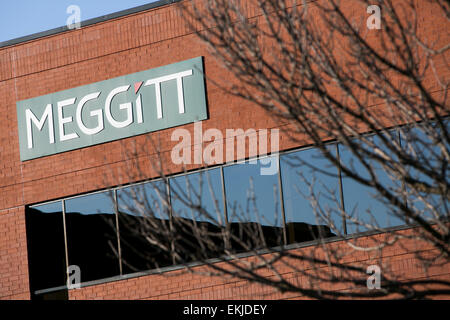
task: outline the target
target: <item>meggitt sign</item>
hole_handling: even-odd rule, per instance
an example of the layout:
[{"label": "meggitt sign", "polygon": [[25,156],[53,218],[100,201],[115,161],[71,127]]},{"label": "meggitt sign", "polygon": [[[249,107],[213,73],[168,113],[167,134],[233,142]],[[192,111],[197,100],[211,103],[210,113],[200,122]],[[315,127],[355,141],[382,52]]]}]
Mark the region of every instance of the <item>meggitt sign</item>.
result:
[{"label": "meggitt sign", "polygon": [[23,161],[98,144],[206,119],[207,116],[202,57],[199,57],[177,63],[54,93],[17,102],[17,110],[20,150],[20,156]]}]

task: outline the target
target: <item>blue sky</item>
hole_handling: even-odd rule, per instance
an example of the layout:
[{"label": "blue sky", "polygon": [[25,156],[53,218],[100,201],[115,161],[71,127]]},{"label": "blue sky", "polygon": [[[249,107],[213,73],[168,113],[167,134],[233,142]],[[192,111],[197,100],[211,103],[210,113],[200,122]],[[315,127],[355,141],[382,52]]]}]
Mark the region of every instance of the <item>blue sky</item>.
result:
[{"label": "blue sky", "polygon": [[66,22],[70,15],[67,12],[67,8],[71,5],[76,5],[80,8],[82,21],[130,8],[157,1],[155,0],[59,0],[0,0],[0,42],[1,42],[66,25]]}]

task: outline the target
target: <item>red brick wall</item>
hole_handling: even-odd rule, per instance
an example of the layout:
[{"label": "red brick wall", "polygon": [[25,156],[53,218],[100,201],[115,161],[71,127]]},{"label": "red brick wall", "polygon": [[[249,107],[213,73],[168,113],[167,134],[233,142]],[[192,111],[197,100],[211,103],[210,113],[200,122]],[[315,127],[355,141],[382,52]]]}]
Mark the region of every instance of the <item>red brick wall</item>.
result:
[{"label": "red brick wall", "polygon": [[[0,100],[2,109],[0,115],[0,298],[7,299],[29,298],[26,240],[24,217],[24,205],[56,199],[130,182],[130,178],[125,174],[127,166],[124,155],[128,145],[145,143],[145,136],[139,136],[20,163],[16,111],[16,101],[43,95],[204,55],[206,73],[218,79],[226,79],[230,76],[209,54],[207,49],[186,27],[176,9],[176,5],[170,5],[62,33],[0,49]],[[171,277],[153,275],[84,288],[70,292],[70,298],[243,298],[283,297],[269,289],[235,280],[209,279],[191,275],[182,275]],[[203,122],[203,130],[216,127],[224,133],[226,128],[275,128],[278,124],[262,112],[254,112],[253,106],[236,98],[227,96],[207,79],[207,95],[210,119]],[[157,176],[150,165],[157,157],[156,150],[139,150],[139,161],[142,168],[146,167],[139,179]],[[170,141],[171,128],[151,134],[152,138],[160,141],[163,148],[163,157],[170,158],[170,149],[176,142]],[[433,23],[432,12],[425,14],[424,26],[432,33],[441,26]],[[281,135],[280,148],[285,149],[295,146]],[[182,168],[171,165],[171,161],[166,161],[168,172],[179,172]],[[407,253],[398,257],[400,266]],[[193,128],[191,124],[184,126],[192,132]],[[448,267],[442,274],[450,274]],[[252,9],[250,15],[256,14]]]},{"label": "red brick wall", "polygon": [[28,272],[28,266],[24,212],[24,208],[22,206],[0,211],[0,299],[29,299]]}]

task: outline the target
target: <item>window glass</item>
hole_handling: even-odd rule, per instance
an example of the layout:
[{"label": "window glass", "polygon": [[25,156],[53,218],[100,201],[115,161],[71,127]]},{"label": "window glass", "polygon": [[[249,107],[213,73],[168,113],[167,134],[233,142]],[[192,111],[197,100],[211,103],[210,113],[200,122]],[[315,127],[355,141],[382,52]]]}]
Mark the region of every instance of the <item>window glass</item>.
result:
[{"label": "window glass", "polygon": [[27,231],[30,286],[32,293],[37,290],[45,289],[62,286],[66,285],[66,266],[62,206],[62,201],[26,208],[26,223]]},{"label": "window glass", "polygon": [[189,261],[199,257],[208,258],[222,254],[227,241],[224,233],[226,222],[223,206],[223,194],[220,169],[207,170],[175,177],[170,179],[171,202],[174,228],[179,236],[176,243],[181,257],[185,260]]},{"label": "window glass", "polygon": [[[287,233],[288,243],[307,241],[313,240],[320,236],[327,237],[331,237],[344,232],[343,227],[343,222],[340,211],[339,181],[337,168],[326,159],[322,155],[320,150],[316,147],[282,155],[280,159]],[[329,150],[335,154],[336,145],[330,145]]]},{"label": "window glass", "polygon": [[65,201],[65,211],[69,265],[75,265],[79,266],[81,273],[81,281],[84,282],[114,276],[119,274],[119,263],[117,245],[116,220],[113,196],[113,192],[103,192],[79,197]]},{"label": "window glass", "polygon": [[[220,169],[213,169],[175,177],[170,179],[171,201],[172,209],[174,215],[192,220],[208,222],[217,225],[225,225],[225,220],[223,207],[222,186]],[[203,208],[200,211],[199,207]]]},{"label": "window glass", "polygon": [[160,180],[132,186],[117,190],[119,230],[122,262],[122,270],[124,274],[158,268],[171,265],[172,261],[169,254],[160,248],[169,245],[167,232],[169,229],[169,213],[167,192],[166,184]]},{"label": "window glass", "polygon": [[[364,231],[395,226],[404,224],[404,221],[398,217],[395,210],[391,207],[387,201],[381,197],[378,191],[371,187],[362,184],[351,178],[343,173],[342,177],[344,202],[347,215],[352,216],[346,220],[347,230],[348,234]],[[381,185],[400,200],[402,200],[402,185],[400,181],[387,170],[380,165],[377,161],[369,159],[367,162],[374,171],[376,178]],[[362,162],[344,145],[340,144],[339,147],[341,162],[352,171],[357,173],[365,179],[371,179],[369,172],[364,166]],[[372,142],[374,146],[385,153],[393,162],[397,161],[395,155],[382,143],[380,138],[376,136],[367,137]],[[389,139],[398,139],[398,135],[397,131],[391,131]],[[361,142],[365,148],[372,151],[372,147]]]},{"label": "window glass", "polygon": [[[438,188],[438,180],[442,178],[450,180],[450,172],[447,168],[449,163],[445,159],[443,150],[449,153],[450,147],[445,141],[445,135],[435,121],[427,125],[417,125],[410,127],[405,127],[400,130],[401,144],[408,154],[412,155],[414,159],[416,159],[419,166],[431,172],[442,172],[446,177],[441,176],[437,179],[425,172],[418,169],[412,164],[406,164],[407,176],[413,179],[414,187],[407,183],[406,187],[408,198],[408,206],[412,207],[414,211],[420,213],[422,217],[431,218],[436,218],[440,216],[448,216],[449,208],[450,204],[444,190]],[[446,118],[443,123],[446,127],[447,135],[450,130],[450,121]]]},{"label": "window glass", "polygon": [[276,246],[283,243],[283,236],[282,231],[283,225],[280,202],[280,189],[278,183],[278,171],[271,172],[274,170],[265,171],[267,159],[278,166],[278,159],[275,155],[267,158],[252,161],[240,164],[224,167],[224,178],[226,194],[228,219],[233,236],[232,243],[233,248],[239,251],[245,251],[256,248],[266,246]]}]

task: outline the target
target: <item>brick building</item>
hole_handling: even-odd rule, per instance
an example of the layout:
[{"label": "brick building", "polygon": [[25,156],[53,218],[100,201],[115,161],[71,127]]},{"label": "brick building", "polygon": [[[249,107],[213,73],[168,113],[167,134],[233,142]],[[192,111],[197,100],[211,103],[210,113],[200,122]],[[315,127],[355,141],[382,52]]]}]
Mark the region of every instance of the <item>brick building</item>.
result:
[{"label": "brick building", "polygon": [[[0,43],[0,97],[4,108],[0,117],[0,299],[69,298],[69,299],[279,299],[279,298],[298,298],[296,294],[283,294],[271,288],[237,279],[187,274],[178,265],[160,264],[161,274],[135,260],[138,267],[130,268],[124,258],[134,259],[130,248],[127,248],[124,233],[99,231],[104,230],[100,220],[94,218],[101,212],[112,225],[118,224],[117,211],[120,206],[120,194],[124,188],[132,188],[138,183],[157,183],[159,174],[154,165],[163,156],[166,174],[174,180],[184,176],[182,166],[171,161],[171,151],[178,142],[171,139],[176,128],[187,129],[195,137],[195,121],[201,120],[203,132],[214,127],[224,133],[227,129],[268,129],[269,135],[281,126],[265,113],[254,113],[254,105],[225,94],[207,79],[191,83],[202,67],[207,78],[210,74],[218,78],[230,77],[182,20],[174,1],[163,0],[140,7],[84,22],[81,29],[67,30],[65,27]],[[314,245],[310,240],[297,238],[298,232],[286,229],[287,222],[311,222],[292,219],[287,221],[298,203],[291,191],[290,173],[282,156],[302,151],[306,156],[313,157],[314,150],[292,142],[280,130],[279,148],[280,149],[280,172],[273,176],[260,177],[261,194],[271,193],[271,185],[283,183],[282,205],[278,218],[286,241],[292,244],[292,250],[308,250]],[[419,279],[424,276],[450,280],[449,265],[429,270],[427,276],[414,262],[413,250],[426,250],[430,247],[413,248],[407,241],[390,247],[382,252],[404,279]],[[221,164],[209,166],[214,185],[222,196],[237,197],[246,191],[233,184],[237,177],[248,178],[263,165],[260,163],[245,171],[246,164],[230,164],[239,157],[238,153]],[[84,103],[99,96],[110,100],[109,117],[105,108],[102,127],[97,121],[84,121],[84,131],[72,106],[85,97]],[[67,267],[71,265],[81,266],[81,289],[64,290]],[[159,155],[155,149],[138,149],[130,158],[129,147],[147,145],[149,136],[163,146]],[[118,108],[111,100],[121,92],[133,97],[131,104],[125,103]],[[383,237],[383,234],[352,233],[364,244]],[[369,263],[370,253],[354,252],[348,261]],[[139,113],[138,106],[149,105],[150,98],[158,100],[154,113]],[[26,107],[26,102],[36,102],[36,108],[22,116],[23,124],[18,123],[18,116]],[[96,142],[87,138],[91,129],[106,135]],[[203,166],[194,161],[187,168],[195,176]],[[168,100],[172,99],[179,108],[178,114],[167,111]],[[140,129],[139,124],[152,117],[152,129]],[[208,141],[199,142],[194,139],[189,147],[194,152]],[[281,206],[281,203],[265,200],[259,204],[264,207]],[[180,101],[178,85],[184,86],[184,111]],[[433,24],[431,33],[443,32],[443,24]],[[204,100],[189,95],[189,88],[197,89]],[[119,109],[130,110],[128,119],[119,114]],[[201,107],[192,115],[189,108],[196,103]],[[36,145],[36,153],[28,153],[25,141],[28,138],[28,150]],[[156,120],[173,117],[159,127]],[[110,130],[126,127],[124,135]],[[102,93],[88,98],[85,96],[95,90]],[[346,246],[337,239],[332,240],[335,246]],[[49,142],[43,150],[38,148],[40,143]],[[395,220],[389,226],[401,228]],[[54,103],[49,108],[45,96]],[[139,173],[129,173],[139,165]],[[122,91],[111,91],[122,84]],[[65,92],[56,98],[51,94]],[[55,124],[46,124],[53,117]],[[356,186],[347,185],[347,191]],[[228,202],[222,198],[224,208]],[[191,73],[179,75],[187,70]]]}]

